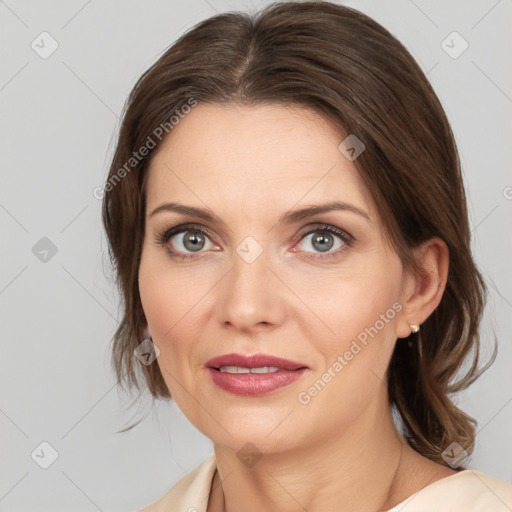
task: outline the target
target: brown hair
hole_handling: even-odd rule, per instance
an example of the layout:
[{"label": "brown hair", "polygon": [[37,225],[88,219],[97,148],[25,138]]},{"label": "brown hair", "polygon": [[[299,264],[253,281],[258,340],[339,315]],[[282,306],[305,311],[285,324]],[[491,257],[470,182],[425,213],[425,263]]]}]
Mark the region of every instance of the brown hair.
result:
[{"label": "brown hair", "polygon": [[[153,145],[158,146],[162,130],[171,132],[172,118],[193,102],[237,103],[247,105],[269,102],[310,107],[338,126],[341,134],[355,134],[367,148],[354,162],[380,212],[387,236],[406,266],[415,268],[410,250],[433,236],[445,240],[451,257],[446,289],[438,307],[422,325],[420,333],[410,335],[415,343],[397,342],[387,373],[390,402],[399,416],[406,439],[415,450],[434,461],[447,465],[440,453],[455,440],[469,453],[473,452],[476,421],[455,406],[449,395],[470,385],[495,360],[496,348],[489,363],[478,371],[480,340],[478,330],[486,298],[486,287],[472,257],[466,201],[458,154],[452,131],[440,103],[423,72],[402,44],[374,20],[351,8],[321,1],[275,3],[253,16],[241,13],[220,14],[200,23],[177,40],[138,80],[127,100],[117,146],[104,192],[103,219],[124,307],[124,316],[113,338],[113,364],[120,385],[140,389],[140,371],[153,397],[171,398],[158,365],[139,365],[133,351],[142,341],[145,321],[138,290],[138,271],[144,234],[145,182]],[[454,380],[468,357],[471,365],[462,377]]]}]

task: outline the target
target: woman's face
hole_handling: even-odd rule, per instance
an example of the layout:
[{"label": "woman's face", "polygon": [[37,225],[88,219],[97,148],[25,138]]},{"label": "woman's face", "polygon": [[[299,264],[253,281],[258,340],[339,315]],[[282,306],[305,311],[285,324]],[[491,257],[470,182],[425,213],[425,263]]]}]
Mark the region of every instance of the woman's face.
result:
[{"label": "woman's face", "polygon": [[[175,126],[152,160],[147,186],[146,230],[139,275],[140,295],[152,338],[160,353],[157,362],[172,396],[189,420],[215,443],[238,450],[249,441],[263,452],[278,452],[332,437],[386,405],[386,371],[396,339],[409,334],[401,303],[407,280],[399,257],[384,241],[382,223],[354,165],[338,148],[344,137],[311,109],[268,105],[245,107],[199,104]],[[296,363],[303,369],[287,369],[276,363],[269,373],[233,374],[234,368],[208,368],[208,361],[227,354],[276,356]],[[342,208],[300,215],[302,209],[337,202]],[[206,211],[212,218],[170,208],[171,204]],[[237,361],[226,360],[222,366],[237,366]],[[273,366],[272,362],[262,360],[260,366]],[[247,361],[247,366],[258,366],[258,361]]]}]

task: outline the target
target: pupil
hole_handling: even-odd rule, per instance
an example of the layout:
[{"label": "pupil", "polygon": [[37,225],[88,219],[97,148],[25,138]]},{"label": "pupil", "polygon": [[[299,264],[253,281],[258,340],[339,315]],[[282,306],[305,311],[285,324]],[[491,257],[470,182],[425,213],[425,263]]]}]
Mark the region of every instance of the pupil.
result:
[{"label": "pupil", "polygon": [[[327,234],[322,234],[314,237],[312,242],[314,247],[319,250],[323,252],[327,251],[331,249],[333,245],[333,238],[331,235]],[[319,245],[317,246],[315,245],[318,241]]]},{"label": "pupil", "polygon": [[193,251],[197,251],[201,250],[204,246],[205,241],[204,240],[198,233],[191,232],[191,234],[190,234],[184,238],[184,246],[189,250]]}]

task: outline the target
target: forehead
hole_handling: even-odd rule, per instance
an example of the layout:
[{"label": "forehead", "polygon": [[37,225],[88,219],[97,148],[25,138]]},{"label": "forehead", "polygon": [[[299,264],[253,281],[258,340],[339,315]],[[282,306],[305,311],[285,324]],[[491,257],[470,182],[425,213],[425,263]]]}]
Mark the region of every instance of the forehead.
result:
[{"label": "forehead", "polygon": [[311,203],[334,201],[345,201],[366,210],[373,219],[375,214],[373,204],[354,164],[339,151],[338,146],[346,136],[321,116],[308,108],[269,104],[254,106],[199,104],[184,116],[158,148],[150,164],[147,188],[148,209],[165,201],[182,200],[197,206],[207,205],[212,210],[227,211],[228,207],[236,208],[240,211],[254,211],[277,207],[285,209],[302,202]]}]

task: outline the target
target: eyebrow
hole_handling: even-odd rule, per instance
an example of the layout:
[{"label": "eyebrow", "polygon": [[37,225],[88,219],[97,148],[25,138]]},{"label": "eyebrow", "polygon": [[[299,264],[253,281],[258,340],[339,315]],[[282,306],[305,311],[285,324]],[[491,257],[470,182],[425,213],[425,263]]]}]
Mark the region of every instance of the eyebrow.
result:
[{"label": "eyebrow", "polygon": [[[286,212],[279,217],[276,225],[291,224],[312,216],[331,211],[347,211],[358,215],[373,223],[368,213],[354,205],[340,201],[333,201],[328,203],[316,205],[311,205],[298,209]],[[184,205],[176,202],[167,202],[157,207],[151,212],[150,217],[162,212],[167,211],[174,212],[197,217],[212,223],[225,224],[221,219],[208,209]]]}]

